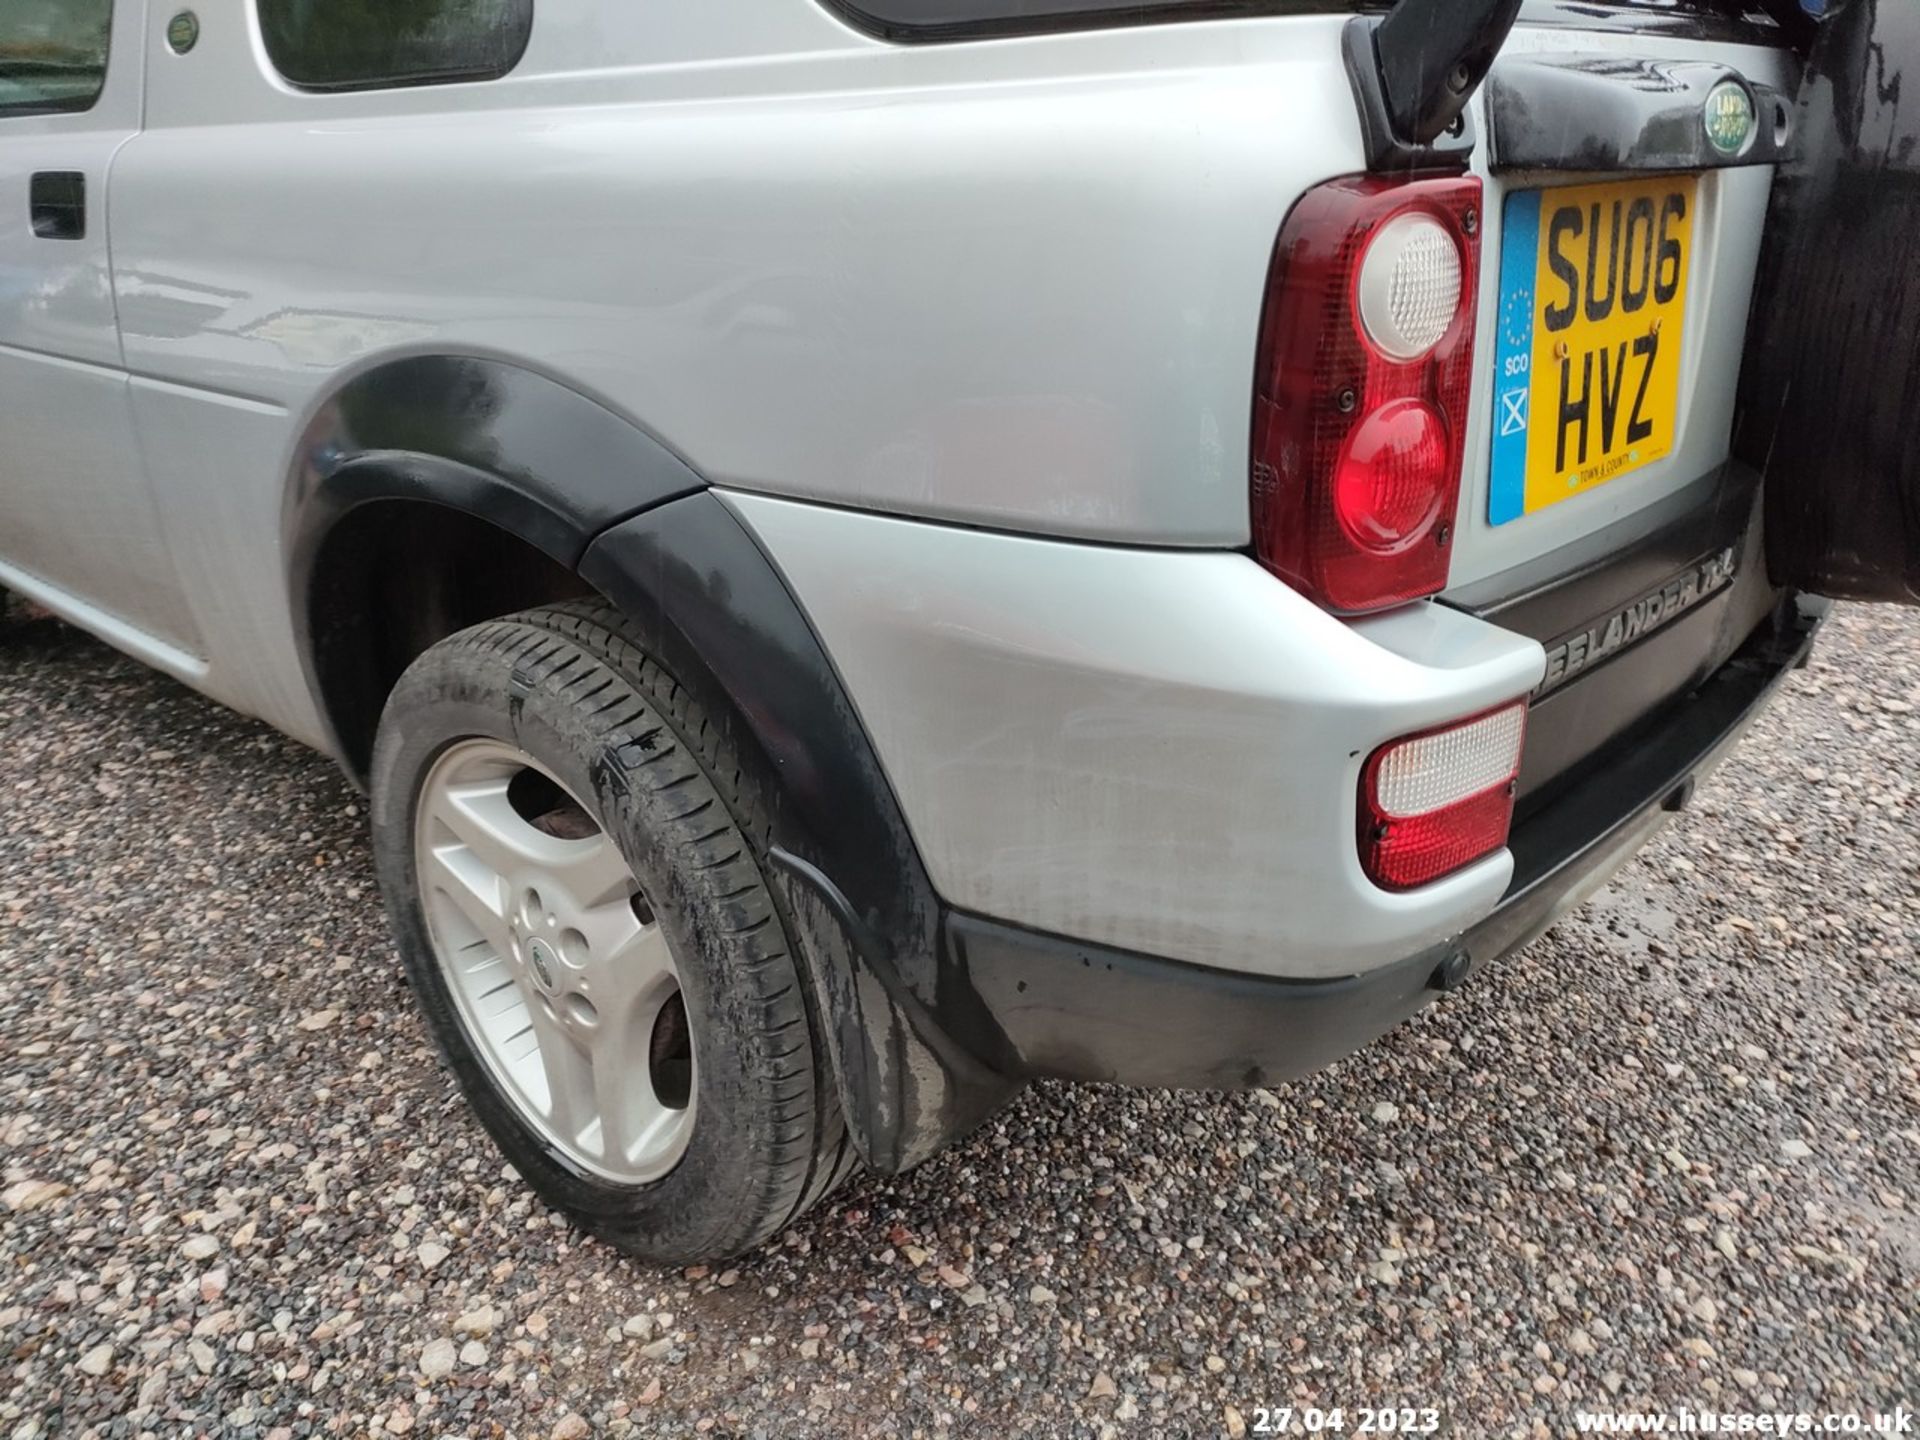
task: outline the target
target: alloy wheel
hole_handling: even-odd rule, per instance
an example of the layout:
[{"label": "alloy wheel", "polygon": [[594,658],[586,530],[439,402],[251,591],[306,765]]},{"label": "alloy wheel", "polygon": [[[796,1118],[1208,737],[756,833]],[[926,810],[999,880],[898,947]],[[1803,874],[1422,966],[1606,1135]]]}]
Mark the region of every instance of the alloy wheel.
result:
[{"label": "alloy wheel", "polygon": [[695,1121],[695,1062],[685,1003],[669,941],[624,857],[592,813],[531,755],[498,740],[476,738],[457,742],[439,756],[422,787],[415,820],[415,862],[433,950],[470,1041],[527,1123],[577,1165],[615,1183],[642,1184],[661,1179],[684,1154]]}]

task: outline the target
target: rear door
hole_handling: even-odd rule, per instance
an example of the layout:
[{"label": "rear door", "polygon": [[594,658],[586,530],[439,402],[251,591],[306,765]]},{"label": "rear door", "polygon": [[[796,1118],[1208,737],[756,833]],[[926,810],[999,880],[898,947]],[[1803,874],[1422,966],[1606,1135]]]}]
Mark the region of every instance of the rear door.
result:
[{"label": "rear door", "polygon": [[1776,156],[1790,139],[1775,110],[1791,105],[1797,61],[1779,28],[1698,5],[1661,13],[1638,8],[1528,4],[1489,70],[1476,116],[1483,132],[1474,163],[1486,186],[1478,335],[1480,368],[1451,574],[1456,593],[1505,594],[1605,562],[1689,513],[1713,512],[1726,521],[1714,552],[1740,537],[1752,478],[1727,475],[1739,375]]},{"label": "rear door", "polygon": [[[1356,84],[1372,168],[1392,168],[1374,142],[1383,129],[1415,147],[1414,165],[1464,160],[1483,183],[1475,382],[1446,602],[1541,643],[1547,663],[1533,698],[1516,814],[1523,820],[1632,739],[1748,643],[1779,610],[1759,547],[1759,474],[1730,457],[1736,397],[1771,188],[1779,160],[1792,149],[1792,104],[1800,69],[1791,29],[1735,0],[1592,4],[1558,0],[1402,0],[1376,28],[1374,50],[1388,107],[1407,96],[1432,98],[1432,113],[1405,105],[1419,128],[1367,121],[1367,87]],[[1451,126],[1445,104],[1479,68],[1485,80]]]},{"label": "rear door", "polygon": [[0,0],[0,581],[158,660],[141,636],[178,647],[191,633],[177,578],[157,523],[136,446],[109,264],[107,209],[109,168],[118,150],[140,128],[144,0]]},{"label": "rear door", "polygon": [[1920,604],[1920,258],[1920,8],[1910,0],[1843,0],[1816,33],[1798,103],[1799,152],[1782,170],[1768,223],[1768,254],[1756,304],[1736,450],[1764,471],[1768,568],[1781,583],[1839,597]]}]

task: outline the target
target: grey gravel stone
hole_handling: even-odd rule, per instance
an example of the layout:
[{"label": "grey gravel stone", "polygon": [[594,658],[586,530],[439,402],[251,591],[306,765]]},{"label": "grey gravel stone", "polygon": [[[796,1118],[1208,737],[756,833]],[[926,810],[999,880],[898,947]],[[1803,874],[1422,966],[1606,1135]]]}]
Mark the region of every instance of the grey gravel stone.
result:
[{"label": "grey gravel stone", "polygon": [[463,1313],[453,1322],[454,1334],[483,1338],[492,1334],[498,1318],[492,1305],[485,1305]]},{"label": "grey gravel stone", "polygon": [[0,1191],[0,1204],[10,1211],[23,1212],[35,1209],[59,1199],[70,1192],[70,1187],[56,1182],[26,1179],[8,1186],[4,1191]]},{"label": "grey gravel stone", "polygon": [[451,1339],[442,1337],[429,1342],[423,1349],[419,1357],[418,1368],[422,1376],[429,1381],[440,1379],[452,1373],[458,1361],[456,1349]]},{"label": "grey gravel stone", "polygon": [[[1842,607],[1814,661],[1677,821],[1586,907],[1363,1053],[1293,1086],[1227,1097],[1038,1085],[962,1144],[899,1179],[863,1177],[763,1251],[699,1273],[650,1270],[555,1221],[498,1156],[440,1068],[398,974],[366,855],[364,803],[325,762],[50,621],[0,623],[0,1357],[0,1436],[217,1434],[291,1440],[386,1434],[778,1437],[1246,1436],[1263,1405],[1434,1404],[1459,1436],[1565,1435],[1579,1406],[1862,1411],[1916,1400],[1920,1266],[1919,716],[1920,613]],[[460,1346],[452,1372],[421,1390],[416,1365],[438,1337]]]}]

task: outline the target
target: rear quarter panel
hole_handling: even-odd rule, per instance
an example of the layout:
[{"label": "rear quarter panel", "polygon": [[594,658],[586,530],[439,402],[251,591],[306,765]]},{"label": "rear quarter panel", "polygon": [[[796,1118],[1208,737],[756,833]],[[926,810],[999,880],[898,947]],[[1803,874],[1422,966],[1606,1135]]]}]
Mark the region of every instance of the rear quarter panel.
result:
[{"label": "rear quarter panel", "polygon": [[[143,375],[283,407],[285,440],[340,377],[395,354],[438,350],[499,355],[553,374],[645,425],[710,479],[742,488],[1053,534],[1203,545],[1244,542],[1250,375],[1263,280],[1278,223],[1300,189],[1358,165],[1358,138],[1333,16],[1182,26],[926,48],[884,46],[799,0],[755,0],[650,29],[580,0],[543,0],[530,53],[513,77],[488,84],[337,95],[297,93],[276,80],[239,17],[212,18],[192,55],[154,54],[150,130],[127,148],[115,175],[113,231],[129,366]],[[257,474],[206,478],[213,487],[272,485],[288,456],[260,454]]]}]

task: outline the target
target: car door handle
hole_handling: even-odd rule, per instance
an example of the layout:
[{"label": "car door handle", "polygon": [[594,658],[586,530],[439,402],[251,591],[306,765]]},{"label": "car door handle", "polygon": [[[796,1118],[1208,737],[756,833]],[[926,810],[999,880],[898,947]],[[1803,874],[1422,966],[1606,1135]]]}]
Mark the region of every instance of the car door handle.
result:
[{"label": "car door handle", "polygon": [[31,231],[37,238],[58,240],[83,240],[86,233],[85,175],[77,171],[43,171],[31,175],[29,200]]}]

